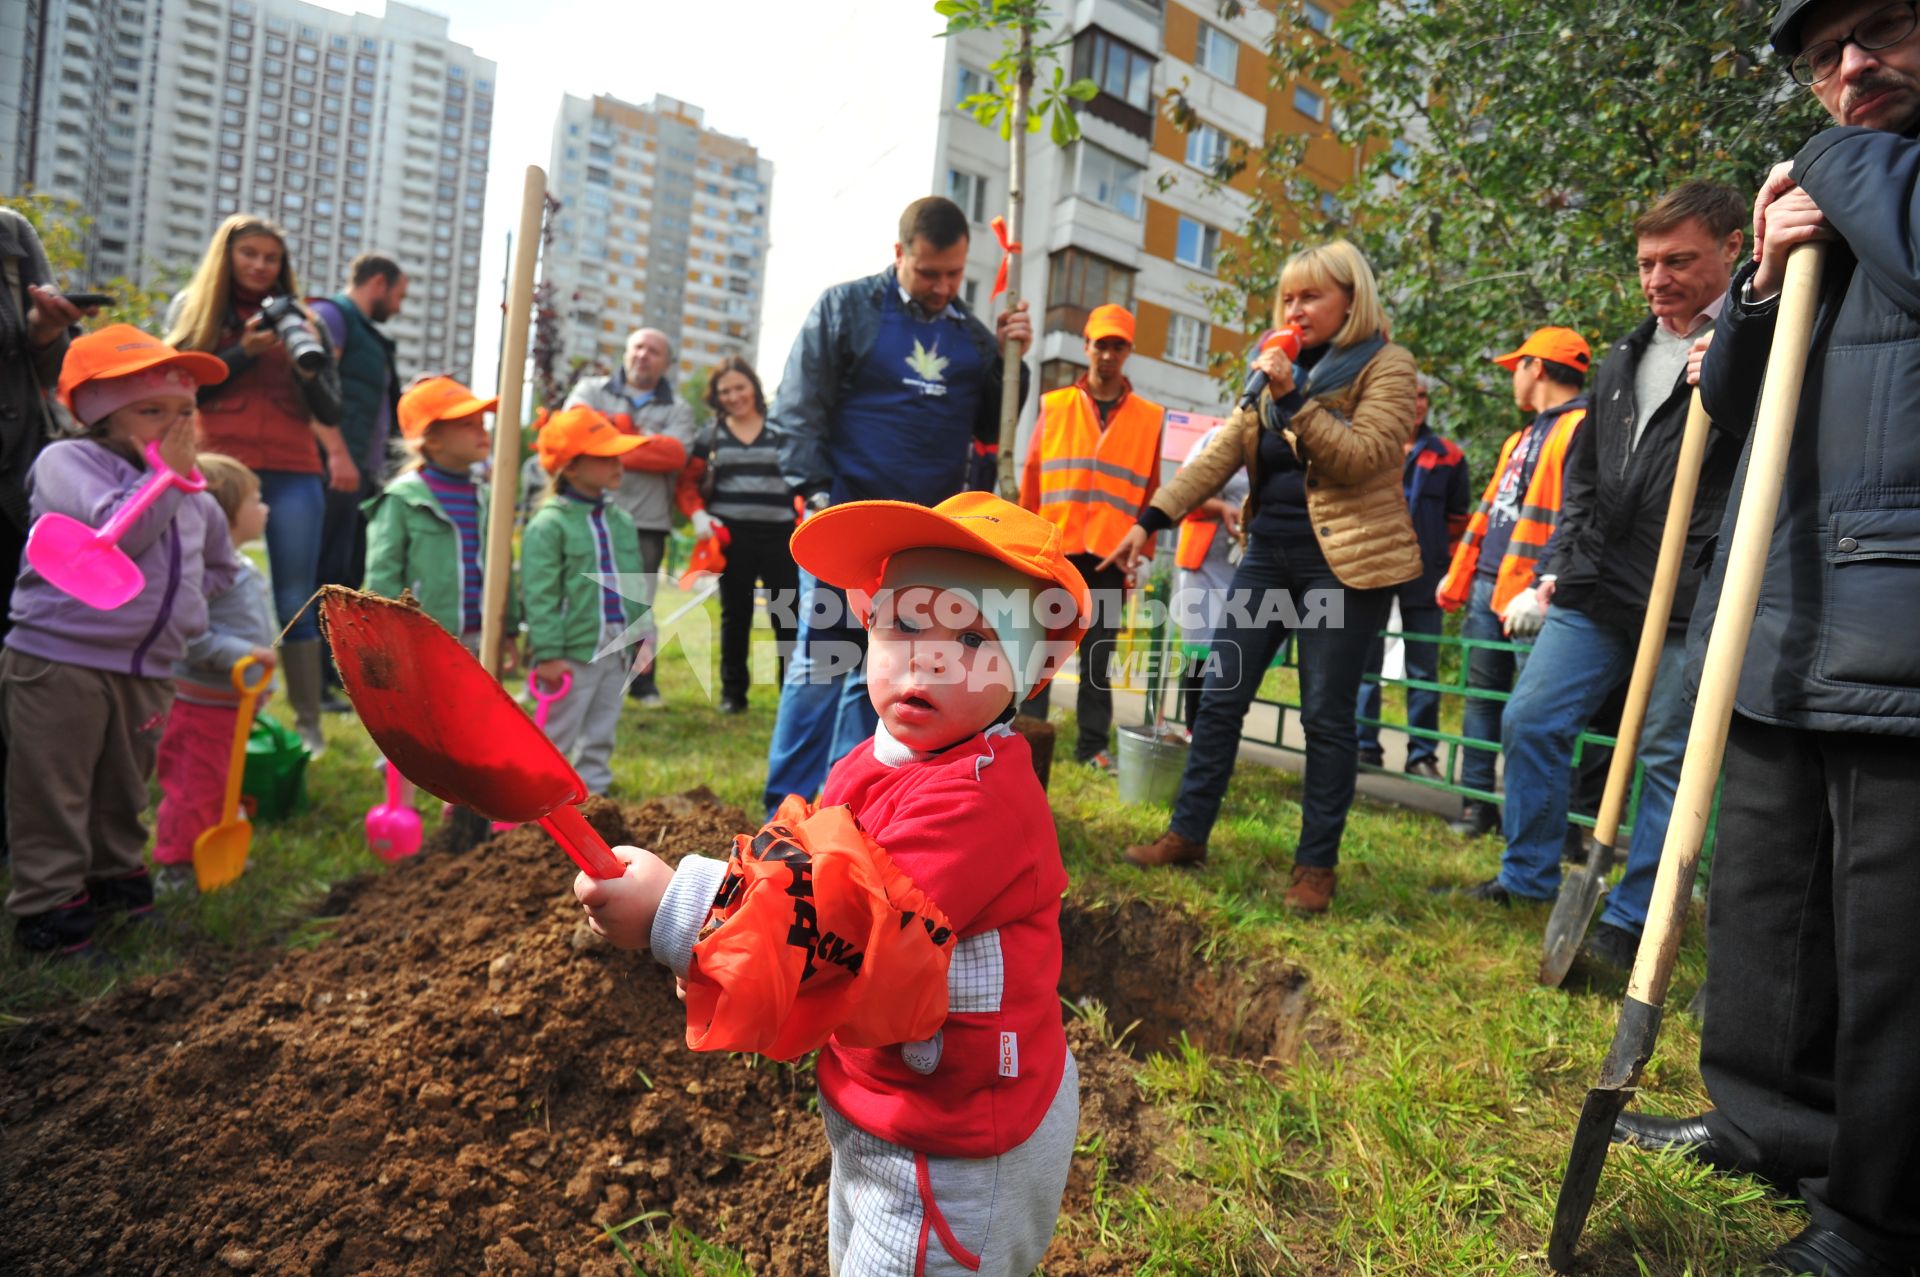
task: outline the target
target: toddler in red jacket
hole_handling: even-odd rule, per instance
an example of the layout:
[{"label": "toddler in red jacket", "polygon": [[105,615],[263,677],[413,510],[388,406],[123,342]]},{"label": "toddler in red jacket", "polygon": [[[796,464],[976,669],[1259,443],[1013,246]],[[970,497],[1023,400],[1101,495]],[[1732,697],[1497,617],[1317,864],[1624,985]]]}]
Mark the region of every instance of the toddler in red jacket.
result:
[{"label": "toddler in red jacket", "polygon": [[792,1057],[818,1045],[817,1074],[833,1157],[829,1229],[830,1267],[841,1276],[950,1273],[1029,1274],[1053,1235],[1078,1127],[1077,1071],[1066,1045],[1058,1003],[1060,899],[1067,883],[1050,810],[1024,741],[1007,726],[1015,710],[1074,648],[1091,612],[1086,587],[1049,522],[987,493],[968,492],[932,508],[897,502],[851,502],[811,517],[793,534],[794,557],[821,580],[845,588],[868,631],[868,687],[880,723],[873,738],[835,764],[817,810],[793,797],[755,838],[742,837],[730,861],[688,855],[672,870],[641,848],[615,848],[629,869],[619,880],[575,880],[593,927],[621,947],[648,947],[687,984],[690,1044]]}]

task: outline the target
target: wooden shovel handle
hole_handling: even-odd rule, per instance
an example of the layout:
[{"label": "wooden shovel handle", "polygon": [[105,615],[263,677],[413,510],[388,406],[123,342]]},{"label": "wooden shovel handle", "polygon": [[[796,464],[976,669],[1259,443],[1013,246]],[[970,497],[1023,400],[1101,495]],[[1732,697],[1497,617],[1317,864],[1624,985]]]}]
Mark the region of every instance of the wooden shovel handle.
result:
[{"label": "wooden shovel handle", "polygon": [[1787,263],[1776,328],[1764,380],[1738,513],[1689,733],[1688,744],[1650,904],[1649,915],[1628,986],[1628,996],[1654,1007],[1662,1006],[1682,933],[1693,880],[1720,774],[1735,696],[1751,633],[1776,519],[1807,361],[1826,245],[1808,242],[1793,249]]},{"label": "wooden shovel handle", "polygon": [[1631,779],[1639,740],[1665,643],[1707,440],[1711,425],[1697,388],[1693,392],[1677,458],[1670,500],[1633,670],[1595,830],[1595,839],[1606,848],[1615,847]]}]

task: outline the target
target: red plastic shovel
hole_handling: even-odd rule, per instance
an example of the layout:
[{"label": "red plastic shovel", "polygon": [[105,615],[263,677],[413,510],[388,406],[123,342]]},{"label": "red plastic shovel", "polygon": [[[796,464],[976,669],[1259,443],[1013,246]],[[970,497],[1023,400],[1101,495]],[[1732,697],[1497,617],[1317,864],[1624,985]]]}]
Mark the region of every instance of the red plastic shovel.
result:
[{"label": "red plastic shovel", "polygon": [[[568,671],[563,673],[558,688],[550,693],[542,691],[537,675],[529,673],[528,690],[537,705],[532,720],[544,732],[552,704],[567,695],[570,690],[573,675]],[[492,826],[493,832],[503,832],[516,827],[513,823],[495,821]]]},{"label": "red plastic shovel", "polygon": [[205,479],[197,469],[190,477],[181,477],[162,459],[157,442],[148,443],[145,453],[151,473],[129,499],[97,530],[77,519],[60,513],[44,513],[31,528],[25,552],[28,564],[53,586],[95,609],[112,610],[134,598],[146,584],[143,572],[117,544],[126,531],[171,486],[190,493],[205,489]]},{"label": "red plastic shovel", "polygon": [[457,640],[413,604],[329,585],[321,591],[319,615],[344,687],[361,720],[388,761],[417,786],[446,801],[467,806],[491,820],[518,823],[538,821],[583,871],[601,880],[621,876],[625,868],[576,810],[588,793],[578,775],[524,711]]}]

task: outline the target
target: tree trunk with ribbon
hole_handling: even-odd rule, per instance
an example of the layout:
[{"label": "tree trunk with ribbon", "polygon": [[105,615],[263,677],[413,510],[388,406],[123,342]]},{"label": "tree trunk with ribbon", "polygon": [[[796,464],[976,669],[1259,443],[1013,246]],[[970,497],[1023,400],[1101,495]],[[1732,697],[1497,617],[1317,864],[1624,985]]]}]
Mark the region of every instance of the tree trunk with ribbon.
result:
[{"label": "tree trunk with ribbon", "polygon": [[[1009,311],[1017,306],[1021,296],[1020,243],[1029,96],[1034,78],[1031,30],[1021,28],[1019,69],[1013,91],[1007,218],[994,218],[993,227],[1004,252],[995,285],[995,298],[1004,290]],[[1000,410],[998,454],[998,494],[1007,501],[1017,502],[1020,493],[1015,453],[1020,409],[1020,371],[1025,352],[1024,344],[1009,338],[1002,343],[1003,383]]]}]

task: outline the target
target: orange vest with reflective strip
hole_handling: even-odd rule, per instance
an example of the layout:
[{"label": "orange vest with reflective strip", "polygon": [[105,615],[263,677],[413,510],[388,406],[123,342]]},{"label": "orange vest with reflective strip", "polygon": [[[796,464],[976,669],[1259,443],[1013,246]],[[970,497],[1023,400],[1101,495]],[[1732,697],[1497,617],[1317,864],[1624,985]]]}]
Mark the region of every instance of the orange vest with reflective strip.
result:
[{"label": "orange vest with reflective strip", "polygon": [[[1523,590],[1532,586],[1537,565],[1558,522],[1563,500],[1563,474],[1565,457],[1574,433],[1587,414],[1586,409],[1574,409],[1559,416],[1541,449],[1506,552],[1498,568],[1491,609],[1497,614]],[[1478,569],[1481,545],[1490,522],[1490,510],[1512,455],[1525,431],[1513,433],[1503,446],[1498,463],[1455,551],[1447,574],[1438,591],[1442,608],[1455,610],[1468,601]]]},{"label": "orange vest with reflective strip", "polygon": [[1075,385],[1051,392],[1042,399],[1040,434],[1034,446],[1040,449],[1038,513],[1060,528],[1065,553],[1104,556],[1113,550],[1135,523],[1160,461],[1164,408],[1130,392],[1114,409],[1103,431],[1090,395]]},{"label": "orange vest with reflective strip", "polygon": [[1197,570],[1203,565],[1220,527],[1218,518],[1201,518],[1191,513],[1181,521],[1176,543],[1175,554],[1176,566],[1184,570]]}]

